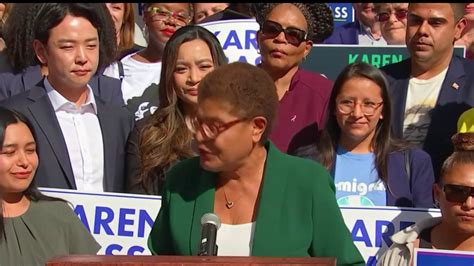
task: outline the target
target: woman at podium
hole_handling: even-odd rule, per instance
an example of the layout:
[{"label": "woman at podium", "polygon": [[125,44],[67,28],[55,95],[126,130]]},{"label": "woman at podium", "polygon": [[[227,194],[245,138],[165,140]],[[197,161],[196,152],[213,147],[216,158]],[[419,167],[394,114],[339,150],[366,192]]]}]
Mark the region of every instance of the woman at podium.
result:
[{"label": "woman at podium", "polygon": [[[278,100],[274,83],[269,75],[264,70],[246,63],[236,62],[218,68],[206,76],[199,85],[197,117],[190,126],[198,145],[199,156],[180,162],[168,172],[165,181],[161,208],[148,239],[149,248],[153,254],[182,255],[202,255],[202,244],[208,244],[212,237],[216,237],[217,253],[207,255],[230,256],[326,257],[336,257],[339,265],[364,265],[364,261],[353,242],[334,197],[334,185],[328,172],[319,163],[281,153],[268,138],[276,117]],[[218,227],[217,236],[204,234],[205,222],[200,219],[207,213],[215,213],[220,221],[211,221]]]}]

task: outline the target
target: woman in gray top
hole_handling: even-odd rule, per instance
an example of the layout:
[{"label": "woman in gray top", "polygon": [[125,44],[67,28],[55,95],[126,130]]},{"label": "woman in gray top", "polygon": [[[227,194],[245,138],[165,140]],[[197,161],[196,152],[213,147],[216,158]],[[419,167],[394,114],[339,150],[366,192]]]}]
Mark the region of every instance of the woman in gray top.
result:
[{"label": "woman in gray top", "polygon": [[0,106],[0,190],[2,211],[0,215],[0,265],[44,265],[47,261],[56,256],[72,254],[96,254],[101,247],[87,230],[68,204],[63,200],[46,196],[41,193],[32,182],[39,163],[33,129],[29,121],[21,114]]}]

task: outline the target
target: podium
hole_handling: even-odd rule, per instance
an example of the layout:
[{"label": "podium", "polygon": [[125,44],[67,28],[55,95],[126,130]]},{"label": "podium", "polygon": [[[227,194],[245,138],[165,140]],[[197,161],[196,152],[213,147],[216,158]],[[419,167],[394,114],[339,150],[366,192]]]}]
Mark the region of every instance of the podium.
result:
[{"label": "podium", "polygon": [[212,266],[223,265],[231,266],[236,265],[253,265],[251,266],[261,265],[265,266],[270,265],[289,265],[294,266],[299,265],[336,266],[336,258],[331,257],[325,258],[280,257],[264,257],[212,256],[153,256],[139,255],[135,256],[117,255],[68,255],[54,258],[47,262],[46,266],[81,266],[92,265],[96,266],[100,265],[113,266],[117,265],[138,266],[169,265],[178,266],[208,265]]}]

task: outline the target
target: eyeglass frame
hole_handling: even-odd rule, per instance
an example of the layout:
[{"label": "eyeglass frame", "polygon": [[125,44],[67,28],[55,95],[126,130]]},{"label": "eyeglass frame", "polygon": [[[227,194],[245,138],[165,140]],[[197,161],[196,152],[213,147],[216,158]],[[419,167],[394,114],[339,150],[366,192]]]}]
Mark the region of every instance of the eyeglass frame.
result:
[{"label": "eyeglass frame", "polygon": [[[449,202],[453,203],[462,204],[466,202],[466,201],[469,197],[470,196],[474,198],[474,187],[452,184],[442,184],[442,189],[445,195],[446,200]],[[464,199],[462,201],[459,199],[457,200],[452,197],[460,196],[457,194],[452,194],[457,192],[461,192],[463,194],[461,194]],[[458,191],[452,191],[455,189],[458,189]],[[448,188],[448,192],[447,190],[446,188]]]},{"label": "eyeglass frame", "polygon": [[336,109],[341,113],[345,115],[348,115],[354,112],[356,105],[360,105],[362,113],[367,116],[371,116],[375,114],[376,110],[382,106],[384,102],[385,101],[378,102],[374,102],[375,106],[372,113],[370,113],[364,112],[364,105],[362,105],[368,103],[366,102],[361,102],[351,100],[352,101],[353,101],[353,103],[350,111],[347,112],[343,110],[341,110],[341,105],[340,101],[345,100],[349,100],[351,99],[342,99],[340,100],[336,100]]},{"label": "eyeglass frame", "polygon": [[[408,9],[397,9],[395,10],[391,10],[391,12],[380,12],[376,15],[376,19],[377,21],[382,23],[387,22],[390,18],[393,13],[397,19],[399,21],[407,18],[408,16]],[[385,16],[387,17],[382,20],[381,21],[381,17]],[[399,15],[402,14],[404,15]],[[382,15],[384,16],[381,16]]]},{"label": "eyeglass frame", "polygon": [[[196,118],[191,119],[191,127],[190,129],[193,134],[195,134],[199,131],[206,139],[210,139],[212,140],[216,139],[219,135],[233,126],[237,124],[246,120],[245,118],[239,118],[222,124],[217,126],[216,125],[210,126],[206,123],[202,122],[198,117],[194,117]],[[215,128],[217,132],[213,133],[212,133],[212,129],[210,128]],[[205,128],[209,129],[208,130],[207,132]],[[208,134],[210,131],[212,134]]]},{"label": "eyeglass frame", "polygon": [[[270,20],[265,20],[261,26],[260,29],[261,32],[264,37],[273,38],[275,38],[283,32],[285,36],[285,39],[291,44],[297,46],[301,45],[302,42],[308,41],[308,32],[298,28],[291,26],[284,28],[280,23]],[[292,30],[296,30],[297,32],[301,32],[304,34],[302,38],[294,36],[293,37],[298,38],[298,43],[294,42],[291,42],[288,37],[288,36],[292,37],[289,33],[290,32],[287,32]],[[268,23],[272,24],[277,27],[275,28],[278,30],[278,34],[274,35],[270,35],[269,33],[265,33],[264,26],[269,24]]]},{"label": "eyeglass frame", "polygon": [[[184,23],[184,25],[180,25],[180,26],[184,26],[188,24],[191,20],[193,16],[188,15],[185,17],[179,13],[181,12],[179,11],[172,11],[159,7],[158,7],[151,6],[146,9],[146,12],[150,13],[150,15],[152,19],[152,21],[169,21],[172,17],[175,21]],[[153,19],[153,17],[162,15],[166,14],[166,18],[158,19]],[[185,21],[178,18],[180,15]],[[159,14],[158,12],[159,11],[163,14]]]}]

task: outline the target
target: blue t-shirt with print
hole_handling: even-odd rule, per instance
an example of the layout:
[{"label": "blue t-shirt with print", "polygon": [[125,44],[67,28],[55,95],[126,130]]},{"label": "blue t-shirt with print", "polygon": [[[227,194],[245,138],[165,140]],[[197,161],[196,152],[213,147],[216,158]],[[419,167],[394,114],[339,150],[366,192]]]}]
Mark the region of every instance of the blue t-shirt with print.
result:
[{"label": "blue t-shirt with print", "polygon": [[382,181],[378,178],[378,174],[374,164],[375,160],[375,153],[358,154],[352,153],[338,146],[335,164],[333,171],[334,181],[336,189],[336,198],[339,206],[386,206],[386,194],[385,187]]}]

